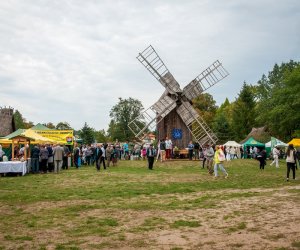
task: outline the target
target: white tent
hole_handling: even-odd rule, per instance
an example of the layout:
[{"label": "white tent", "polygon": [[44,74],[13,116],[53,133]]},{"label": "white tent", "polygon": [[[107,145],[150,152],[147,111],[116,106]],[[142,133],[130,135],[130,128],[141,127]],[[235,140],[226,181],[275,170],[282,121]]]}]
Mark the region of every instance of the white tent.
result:
[{"label": "white tent", "polygon": [[234,141],[229,141],[225,143],[224,146],[231,147],[229,146],[234,147],[241,147],[242,145]]}]

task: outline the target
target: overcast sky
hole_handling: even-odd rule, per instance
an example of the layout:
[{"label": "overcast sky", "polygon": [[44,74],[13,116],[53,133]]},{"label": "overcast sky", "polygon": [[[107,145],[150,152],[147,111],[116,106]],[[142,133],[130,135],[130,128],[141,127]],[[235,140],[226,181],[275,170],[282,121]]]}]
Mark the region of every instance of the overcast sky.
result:
[{"label": "overcast sky", "polygon": [[153,104],[165,90],[160,84],[139,62],[135,57],[150,44],[154,47],[182,88],[218,58],[231,74],[208,91],[220,106],[227,96],[233,102],[238,94],[244,81],[254,84],[277,63],[287,62],[291,59],[300,61],[300,0],[275,1],[271,0],[173,0],[165,1],[127,0],[119,1],[85,0],[0,0],[0,106],[10,106],[19,110],[26,119],[35,123],[41,123],[66,121],[76,129],[83,128],[84,122],[96,129],[107,129],[110,120],[109,113],[112,107],[117,104],[119,97],[126,98],[131,97],[141,100],[145,108]]}]

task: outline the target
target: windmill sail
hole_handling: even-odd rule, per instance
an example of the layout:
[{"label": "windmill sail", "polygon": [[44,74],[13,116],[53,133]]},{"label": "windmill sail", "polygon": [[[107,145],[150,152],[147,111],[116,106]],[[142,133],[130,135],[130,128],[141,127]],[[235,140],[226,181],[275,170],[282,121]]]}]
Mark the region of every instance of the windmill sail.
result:
[{"label": "windmill sail", "polygon": [[176,94],[177,92],[181,92],[180,86],[163,62],[152,46],[151,45],[148,47],[142,52],[137,56],[137,58],[144,66],[171,94]]},{"label": "windmill sail", "polygon": [[[144,111],[141,115],[137,117],[132,121],[128,125],[130,129],[134,134],[137,138],[142,139],[146,130],[155,130],[156,126],[157,122],[158,123],[167,115],[174,109],[176,108],[176,101],[171,98],[165,93],[158,101],[149,108]],[[142,120],[146,122],[144,123],[139,121],[141,121]]]},{"label": "windmill sail", "polygon": [[195,140],[202,146],[208,143],[209,142],[214,144],[216,143],[218,139],[217,137],[212,131],[201,117],[189,102],[183,102],[177,109],[176,111],[181,118],[183,120],[187,127],[190,131]]},{"label": "windmill sail", "polygon": [[217,60],[200,74],[186,86],[183,89],[183,95],[184,95],[190,100],[191,100],[197,97],[204,91],[211,87],[227,76],[229,75],[229,74],[219,61]]}]

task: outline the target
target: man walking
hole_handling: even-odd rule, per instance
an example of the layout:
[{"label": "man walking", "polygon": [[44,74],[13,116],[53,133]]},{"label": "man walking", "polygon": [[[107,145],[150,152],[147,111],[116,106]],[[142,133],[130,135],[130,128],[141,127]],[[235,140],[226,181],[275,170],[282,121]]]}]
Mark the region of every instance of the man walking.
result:
[{"label": "man walking", "polygon": [[63,146],[62,148],[60,144],[59,144],[54,148],[53,152],[54,158],[54,171],[55,173],[59,173],[61,170],[63,161],[64,151]]},{"label": "man walking", "polygon": [[279,157],[280,153],[279,148],[278,146],[275,146],[272,151],[273,156],[273,160],[274,159],[270,165],[271,166],[275,163],[276,168],[279,168]]},{"label": "man walking", "polygon": [[100,171],[100,167],[102,162],[103,162],[103,166],[105,170],[106,169],[105,160],[105,149],[102,143],[101,145],[97,146],[96,151],[96,165],[97,171]]}]

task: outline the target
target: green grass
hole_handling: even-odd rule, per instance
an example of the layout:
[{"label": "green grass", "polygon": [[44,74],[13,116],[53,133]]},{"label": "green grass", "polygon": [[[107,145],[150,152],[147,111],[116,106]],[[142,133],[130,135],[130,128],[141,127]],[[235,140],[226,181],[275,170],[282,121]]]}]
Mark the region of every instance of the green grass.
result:
[{"label": "green grass", "polygon": [[[202,225],[198,218],[182,217],[166,218],[161,213],[168,215],[174,213],[179,214],[199,209],[208,210],[221,208],[220,202],[261,197],[272,195],[272,191],[253,191],[253,187],[263,190],[267,188],[277,188],[298,185],[298,181],[286,183],[285,178],[285,167],[278,169],[267,167],[263,172],[259,170],[258,162],[254,160],[237,160],[226,163],[225,167],[229,173],[229,179],[221,177],[215,180],[203,169],[198,161],[177,161],[155,164],[154,171],[148,171],[146,161],[120,161],[117,167],[112,167],[108,170],[97,172],[94,167],[83,167],[77,170],[72,168],[59,174],[27,175],[23,177],[0,177],[0,210],[2,217],[0,224],[0,248],[7,249],[29,248],[34,249],[46,249],[50,245],[52,249],[88,249],[117,248],[121,245],[129,244],[131,248],[146,248],[155,243],[155,239],[148,239],[144,234],[161,230],[195,230]],[[224,223],[240,217],[245,212],[237,211],[229,211],[222,216]],[[226,228],[227,232],[234,232],[248,228],[246,223],[242,222]],[[289,191],[299,202],[299,189]],[[256,206],[262,210],[268,206],[262,203]],[[127,235],[128,231],[136,236],[134,241]],[[175,249],[182,246],[175,246],[169,247]],[[297,247],[298,242],[292,243]],[[41,240],[44,236],[48,240]]]}]

